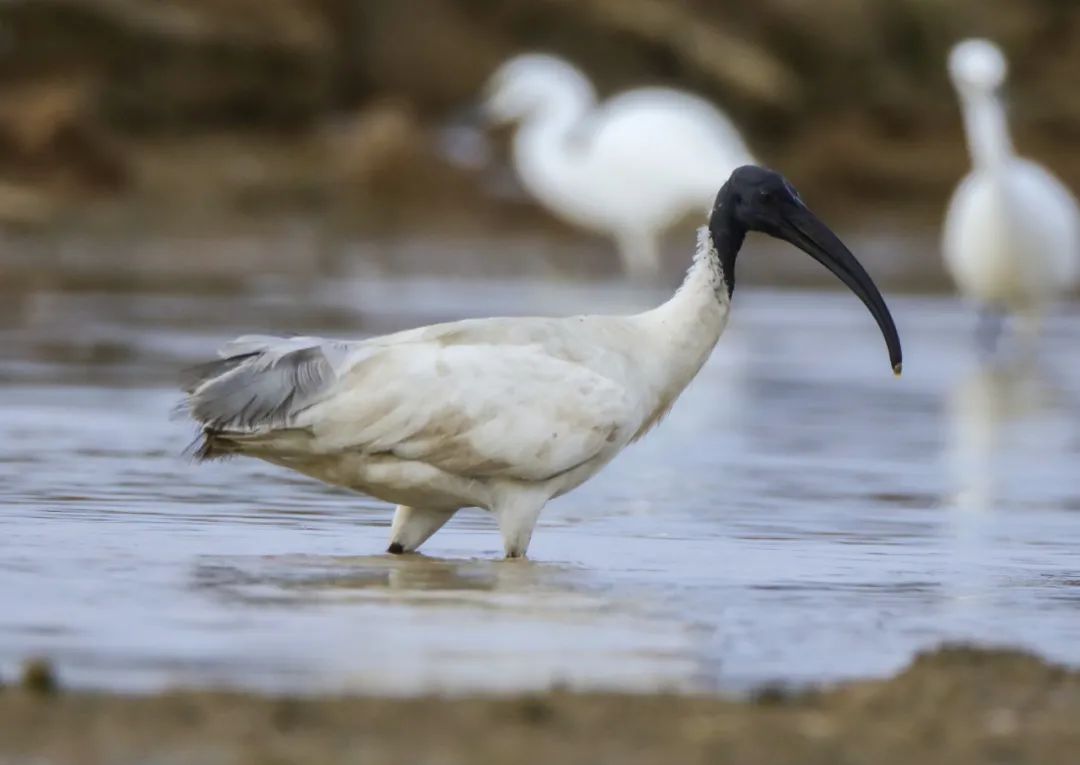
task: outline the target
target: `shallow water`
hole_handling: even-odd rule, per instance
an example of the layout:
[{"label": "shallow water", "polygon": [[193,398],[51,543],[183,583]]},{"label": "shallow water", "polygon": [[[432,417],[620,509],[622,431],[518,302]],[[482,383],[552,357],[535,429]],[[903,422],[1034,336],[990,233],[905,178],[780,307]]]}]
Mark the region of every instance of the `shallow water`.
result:
[{"label": "shallow water", "polygon": [[738,690],[769,681],[821,681],[891,672],[922,648],[950,639],[1027,646],[1058,660],[1080,664],[1080,434],[1080,313],[1068,310],[1052,322],[1037,364],[1003,360],[981,365],[970,351],[970,317],[950,299],[891,299],[907,352],[904,378],[893,379],[875,325],[853,297],[839,293],[739,291],[731,326],[707,366],[662,425],[587,485],[548,506],[526,562],[503,562],[493,520],[481,511],[463,511],[416,556],[385,556],[390,508],[250,460],[195,467],[180,455],[194,434],[187,424],[169,419],[175,373],[233,334],[270,331],[358,335],[469,315],[619,309],[645,305],[651,297],[619,286],[559,286],[500,282],[338,281],[293,287],[270,280],[244,295],[37,293],[6,297],[0,309],[0,497],[4,514],[0,573],[0,676],[10,677],[28,655],[51,656],[66,682],[82,686],[143,690],[175,685],[231,685],[275,690],[389,692],[504,690],[568,686],[636,689]]}]

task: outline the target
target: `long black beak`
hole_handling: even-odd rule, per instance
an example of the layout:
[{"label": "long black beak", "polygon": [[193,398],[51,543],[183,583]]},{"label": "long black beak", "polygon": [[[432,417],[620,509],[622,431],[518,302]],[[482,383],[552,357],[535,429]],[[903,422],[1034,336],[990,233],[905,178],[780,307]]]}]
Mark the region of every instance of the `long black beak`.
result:
[{"label": "long black beak", "polygon": [[876,321],[886,342],[893,371],[898,376],[902,370],[902,351],[899,337],[892,317],[876,285],[855,257],[832,231],[801,203],[796,203],[783,213],[777,234],[800,248],[826,267],[854,292],[867,307]]}]

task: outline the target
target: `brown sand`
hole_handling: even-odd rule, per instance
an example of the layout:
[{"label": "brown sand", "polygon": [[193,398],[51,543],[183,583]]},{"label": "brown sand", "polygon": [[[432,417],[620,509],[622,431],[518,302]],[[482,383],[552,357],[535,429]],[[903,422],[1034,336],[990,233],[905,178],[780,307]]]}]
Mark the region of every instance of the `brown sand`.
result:
[{"label": "brown sand", "polygon": [[12,688],[0,694],[0,763],[345,763],[518,763],[728,763],[873,764],[950,763],[1076,763],[1080,754],[1080,672],[1055,667],[1035,657],[1017,652],[948,648],[920,657],[892,680],[858,682],[821,692],[790,694],[779,690],[763,691],[747,701],[681,696],[550,693],[501,699],[272,698],[236,693],[179,692],[149,697],[64,693],[38,684],[38,690]]}]

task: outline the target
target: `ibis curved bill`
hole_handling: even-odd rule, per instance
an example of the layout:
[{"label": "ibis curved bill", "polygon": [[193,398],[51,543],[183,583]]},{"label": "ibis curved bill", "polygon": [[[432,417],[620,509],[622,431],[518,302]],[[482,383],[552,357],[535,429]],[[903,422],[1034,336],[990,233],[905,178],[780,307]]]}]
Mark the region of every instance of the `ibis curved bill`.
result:
[{"label": "ibis curved bill", "polygon": [[518,124],[513,143],[513,160],[517,173],[528,192],[553,213],[568,223],[614,238],[626,270],[639,277],[651,275],[659,268],[659,238],[664,231],[687,214],[708,210],[719,178],[725,178],[737,167],[754,161],[734,124],[708,101],[683,91],[660,87],[641,88],[619,94],[599,105],[592,85],[579,69],[557,57],[536,53],[519,55],[502,65],[489,80],[484,110],[493,122]]},{"label": "ibis curved bill", "polygon": [[483,318],[436,325],[359,341],[253,336],[239,338],[222,349],[220,357],[191,371],[184,408],[203,430],[196,457],[207,460],[234,454],[256,457],[398,505],[391,530],[390,553],[414,551],[461,507],[483,507],[496,515],[508,558],[525,555],[538,517],[546,502],[579,486],[658,422],[703,365],[726,326],[733,292],[735,261],[748,231],[760,231],[793,243],[829,268],[865,302],[883,332],[893,370],[901,370],[901,346],[891,315],[873,281],[835,235],[809,211],[782,176],[757,166],[739,167],[720,190],[683,284],[669,300],[653,310],[630,316],[581,315],[563,318]]},{"label": "ibis curved bill", "polygon": [[993,43],[985,40],[967,40],[956,45],[949,56],[948,70],[960,100],[973,167],[954,192],[946,213],[942,246],[946,265],[962,295],[979,304],[989,322],[982,328],[991,332],[983,338],[989,346],[996,341],[999,314],[1018,314],[1030,332],[1034,332],[1049,304],[1075,284],[1080,267],[1080,208],[1071,192],[1043,166],[1018,156],[1014,151],[1006,116],[999,93],[1007,75],[1007,59]]}]

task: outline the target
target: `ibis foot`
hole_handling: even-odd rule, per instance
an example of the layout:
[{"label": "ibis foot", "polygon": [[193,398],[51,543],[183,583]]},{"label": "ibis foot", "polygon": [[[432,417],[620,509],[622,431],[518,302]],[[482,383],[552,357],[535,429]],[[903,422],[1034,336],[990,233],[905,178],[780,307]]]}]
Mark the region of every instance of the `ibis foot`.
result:
[{"label": "ibis foot", "polygon": [[391,526],[389,553],[398,554],[415,552],[428,538],[445,524],[453,515],[456,509],[442,509],[436,510],[399,505],[396,510]]},{"label": "ibis foot", "polygon": [[529,544],[540,513],[550,494],[534,491],[515,491],[504,495],[495,507],[494,512],[501,533],[506,559],[517,559],[526,557]]}]

